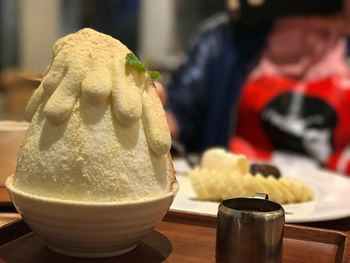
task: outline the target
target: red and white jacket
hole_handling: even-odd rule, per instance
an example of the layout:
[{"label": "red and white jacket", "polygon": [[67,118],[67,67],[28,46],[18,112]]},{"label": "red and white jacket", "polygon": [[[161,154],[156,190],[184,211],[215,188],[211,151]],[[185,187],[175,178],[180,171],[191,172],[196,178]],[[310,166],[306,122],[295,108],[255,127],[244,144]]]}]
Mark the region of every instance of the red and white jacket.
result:
[{"label": "red and white jacket", "polygon": [[236,132],[229,145],[232,151],[245,154],[251,159],[268,160],[272,158],[275,151],[288,151],[309,156],[323,166],[332,170],[342,173],[350,174],[350,74],[343,55],[345,48],[345,41],[338,41],[332,50],[309,69],[307,74],[300,78],[290,77],[279,70],[277,66],[267,59],[263,58],[244,86],[241,95],[236,125]]}]

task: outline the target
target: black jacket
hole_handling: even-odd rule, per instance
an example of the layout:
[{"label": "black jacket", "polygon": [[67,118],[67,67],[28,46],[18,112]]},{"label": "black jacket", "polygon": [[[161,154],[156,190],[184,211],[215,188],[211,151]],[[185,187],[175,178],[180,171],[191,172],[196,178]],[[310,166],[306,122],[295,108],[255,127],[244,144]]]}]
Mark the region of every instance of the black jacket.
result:
[{"label": "black jacket", "polygon": [[219,23],[200,34],[197,43],[189,56],[188,60],[174,75],[168,87],[168,102],[166,106],[175,116],[180,128],[180,140],[189,152],[200,152],[207,148],[215,146],[227,146],[230,131],[234,117],[232,115],[237,105],[240,90],[249,72],[252,68],[265,43],[268,30],[268,26],[261,26],[257,28],[244,28],[237,24],[233,24],[228,17]]}]

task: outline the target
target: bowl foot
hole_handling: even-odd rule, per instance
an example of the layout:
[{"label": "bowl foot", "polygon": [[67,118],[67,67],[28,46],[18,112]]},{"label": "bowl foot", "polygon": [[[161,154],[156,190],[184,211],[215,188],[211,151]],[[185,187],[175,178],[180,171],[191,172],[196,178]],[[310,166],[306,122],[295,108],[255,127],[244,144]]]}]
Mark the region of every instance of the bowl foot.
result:
[{"label": "bowl foot", "polygon": [[137,244],[129,247],[118,250],[106,252],[93,252],[89,251],[85,252],[79,252],[62,249],[54,247],[47,245],[48,248],[53,251],[60,254],[76,257],[81,258],[94,258],[111,257],[121,255],[126,253],[134,249],[137,245]]}]

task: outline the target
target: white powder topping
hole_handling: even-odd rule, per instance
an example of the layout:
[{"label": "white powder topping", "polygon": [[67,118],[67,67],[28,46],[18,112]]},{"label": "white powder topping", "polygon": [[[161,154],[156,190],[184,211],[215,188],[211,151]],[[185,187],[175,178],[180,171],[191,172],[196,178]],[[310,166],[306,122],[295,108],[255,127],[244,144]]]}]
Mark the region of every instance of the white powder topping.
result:
[{"label": "white powder topping", "polygon": [[126,64],[126,55],[131,52],[118,40],[90,29],[83,29],[74,34],[69,35],[57,41],[54,46],[54,60],[49,66],[43,81],[33,95],[26,108],[26,118],[31,122],[19,153],[16,172],[14,179],[15,187],[23,191],[39,195],[64,199],[94,201],[114,201],[131,200],[155,196],[169,191],[171,180],[171,169],[167,157],[171,143],[170,135],[161,103],[151,80],[145,73],[136,70]]}]

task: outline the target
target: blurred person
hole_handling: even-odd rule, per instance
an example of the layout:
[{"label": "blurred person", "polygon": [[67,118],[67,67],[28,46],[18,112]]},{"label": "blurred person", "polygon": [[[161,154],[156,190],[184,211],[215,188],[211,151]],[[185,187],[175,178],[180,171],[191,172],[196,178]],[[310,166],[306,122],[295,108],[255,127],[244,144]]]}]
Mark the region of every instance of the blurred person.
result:
[{"label": "blurred person", "polygon": [[230,145],[231,150],[245,154],[252,159],[270,159],[275,149],[291,151],[308,155],[324,166],[342,172],[350,172],[350,166],[347,161],[350,157],[350,150],[346,147],[350,140],[350,127],[347,128],[348,114],[346,98],[350,99],[348,75],[348,68],[346,64],[348,23],[348,1],[273,1],[237,1],[227,1],[229,9],[241,10],[230,15],[222,16],[202,32],[186,63],[177,71],[168,87],[166,109],[170,128],[174,137],[184,143],[188,151],[200,152],[209,147]]},{"label": "blurred person", "polygon": [[349,29],[346,25],[346,17],[301,17],[277,18],[267,39],[267,46],[263,49],[262,56],[258,64],[248,78],[241,93],[236,126],[237,130],[230,143],[231,150],[245,154],[251,159],[257,159],[272,160],[276,150],[292,152],[308,156],[323,166],[341,173],[350,174],[350,128],[349,124],[350,114],[348,107],[350,100],[350,81],[349,68],[346,60],[347,46],[346,34]]}]

